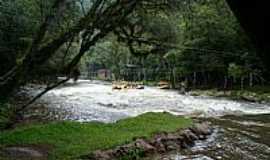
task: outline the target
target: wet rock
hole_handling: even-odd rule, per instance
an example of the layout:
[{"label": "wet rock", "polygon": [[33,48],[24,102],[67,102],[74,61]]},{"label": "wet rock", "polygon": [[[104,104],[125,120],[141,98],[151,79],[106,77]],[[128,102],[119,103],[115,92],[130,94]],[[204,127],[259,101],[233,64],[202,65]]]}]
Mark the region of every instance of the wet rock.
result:
[{"label": "wet rock", "polygon": [[144,89],[144,86],[143,85],[139,85],[135,88],[138,89]]},{"label": "wet rock", "polygon": [[242,100],[249,102],[255,103],[260,101],[259,98],[254,97],[249,95],[244,95],[240,97]]},{"label": "wet rock", "polygon": [[91,157],[95,157],[96,159],[103,160],[108,160],[111,156],[110,151],[105,152],[103,151],[99,151],[101,150],[97,151],[92,155],[91,154],[88,158],[87,156],[81,158],[85,159],[89,159],[87,158],[91,159]]},{"label": "wet rock", "polygon": [[203,135],[200,135],[199,138],[199,140],[205,140],[207,138]]},{"label": "wet rock", "polygon": [[138,139],[137,141],[136,139],[135,146],[141,150],[143,150],[145,154],[147,154],[154,153],[156,150],[156,148],[150,144],[150,143],[143,139]]},{"label": "wet rock", "polygon": [[212,133],[212,130],[208,123],[202,123],[200,124],[195,124],[194,127],[190,128],[190,129],[194,134],[203,135],[208,135]]},{"label": "wet rock", "polygon": [[5,148],[1,151],[3,156],[12,159],[16,160],[16,159],[20,160],[18,159],[36,160],[42,160],[47,158],[47,155],[43,153],[42,152],[32,148],[28,147],[8,147],[6,148]]},{"label": "wet rock", "polygon": [[151,144],[153,145],[151,146],[154,146],[157,152],[160,153],[165,153],[166,151],[165,145],[162,143],[161,139],[157,140],[152,140]]},{"label": "wet rock", "polygon": [[189,135],[190,139],[194,141],[195,140],[199,140],[198,136],[195,134],[190,130],[189,129],[187,134]]},{"label": "wet rock", "polygon": [[184,140],[181,144],[181,147],[184,148],[188,148],[189,146]]},{"label": "wet rock", "polygon": [[177,150],[181,148],[181,147],[182,146],[177,143],[173,141],[167,141],[166,144],[165,148],[166,146],[166,151],[173,151]]},{"label": "wet rock", "polygon": [[216,144],[216,147],[219,149],[223,147],[219,144]]},{"label": "wet rock", "polygon": [[185,138],[187,142],[192,144],[194,141],[200,139],[190,130],[184,130],[182,134]]}]

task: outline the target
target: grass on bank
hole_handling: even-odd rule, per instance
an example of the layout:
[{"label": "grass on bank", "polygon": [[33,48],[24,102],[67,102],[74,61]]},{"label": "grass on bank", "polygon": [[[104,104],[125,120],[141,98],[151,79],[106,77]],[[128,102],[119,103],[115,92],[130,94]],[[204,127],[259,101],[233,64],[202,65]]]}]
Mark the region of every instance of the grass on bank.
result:
[{"label": "grass on bank", "polygon": [[81,155],[88,154],[95,150],[111,148],[123,144],[130,142],[133,138],[140,137],[151,137],[155,133],[163,131],[167,131],[171,132],[181,128],[186,128],[192,124],[192,120],[182,117],[172,115],[168,113],[147,113],[137,117],[125,119],[112,124],[107,124],[95,122],[88,123],[68,122],[55,122],[43,125],[35,125],[18,128],[13,130],[0,133],[0,140],[2,147],[6,146],[21,145],[50,145],[52,148],[49,153],[49,159],[73,159]]}]

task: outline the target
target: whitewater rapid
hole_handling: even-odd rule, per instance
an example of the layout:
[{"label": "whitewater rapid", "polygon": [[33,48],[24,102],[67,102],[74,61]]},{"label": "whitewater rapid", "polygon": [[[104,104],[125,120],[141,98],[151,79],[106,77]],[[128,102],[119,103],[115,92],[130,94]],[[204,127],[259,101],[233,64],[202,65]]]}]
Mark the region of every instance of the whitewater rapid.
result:
[{"label": "whitewater rapid", "polygon": [[153,87],[146,87],[142,90],[131,89],[129,90],[112,90],[111,84],[100,82],[80,81],[73,85],[71,81],[65,86],[52,90],[40,99],[39,101],[48,104],[47,107],[57,110],[56,114],[61,114],[61,112],[65,114],[63,120],[73,120],[83,122],[94,121],[107,122],[114,122],[122,118],[133,117],[148,112],[169,112],[176,115],[190,115],[211,117],[216,116],[220,116],[232,114],[259,114],[270,113],[270,106],[263,104],[247,103],[234,101],[223,99],[218,99],[207,97],[196,97],[185,95],[180,95],[177,91],[167,90],[163,90]]}]

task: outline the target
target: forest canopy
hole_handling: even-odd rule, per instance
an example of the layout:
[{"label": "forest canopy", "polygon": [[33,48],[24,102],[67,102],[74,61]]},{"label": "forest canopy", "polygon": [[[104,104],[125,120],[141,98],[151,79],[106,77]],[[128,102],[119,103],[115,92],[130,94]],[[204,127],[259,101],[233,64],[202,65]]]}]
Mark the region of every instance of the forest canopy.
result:
[{"label": "forest canopy", "polygon": [[[167,80],[175,83],[186,80],[195,86],[227,87],[233,84],[247,83],[251,85],[264,83],[269,71],[265,70],[258,57],[256,51],[229,8],[225,0],[165,0],[161,1],[151,0],[16,0],[0,0],[0,23],[0,92],[1,97],[6,97],[20,86],[38,80],[48,81],[55,83],[55,77],[64,75],[70,78],[76,70],[89,73],[98,69],[107,69],[111,71],[115,80],[124,79],[144,81],[152,81]],[[128,65],[136,66],[136,78],[130,78]]]}]

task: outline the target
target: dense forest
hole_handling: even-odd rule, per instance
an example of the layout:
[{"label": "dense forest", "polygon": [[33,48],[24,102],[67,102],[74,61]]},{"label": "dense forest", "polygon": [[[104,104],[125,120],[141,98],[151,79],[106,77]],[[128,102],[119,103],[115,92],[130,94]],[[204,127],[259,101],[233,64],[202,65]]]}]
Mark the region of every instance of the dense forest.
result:
[{"label": "dense forest", "polygon": [[56,83],[56,77],[65,75],[70,78],[79,70],[85,73],[94,71],[98,69],[107,69],[111,71],[114,80],[158,81],[163,80],[170,81],[174,87],[181,81],[187,81],[190,86],[197,87],[211,87],[227,89],[236,86],[248,86],[261,85],[267,82],[267,72],[256,53],[255,49],[224,0],[168,0],[160,2],[152,1],[127,1],[121,0],[113,1],[97,0],[93,1],[83,0],[72,1],[68,0],[19,0],[15,2],[11,0],[1,0],[0,5],[0,38],[1,84],[0,89],[1,97],[6,97],[19,87],[29,82],[47,81],[46,83]]},{"label": "dense forest", "polygon": [[269,61],[270,55],[269,27],[266,21],[270,18],[266,2],[260,1],[230,0],[0,0],[0,159],[25,160],[33,159],[40,160],[72,159],[91,160],[178,160],[183,159],[206,160],[270,160],[270,65]]},{"label": "dense forest", "polygon": [[[263,84],[265,81],[264,73],[267,72],[260,62],[260,58],[256,54],[255,48],[252,45],[227,5],[225,1],[187,1],[182,3],[180,8],[172,13],[143,13],[139,12],[136,16],[137,20],[136,25],[123,28],[124,34],[118,33],[111,35],[92,49],[93,54],[85,59],[90,60],[90,66],[96,65],[102,68],[109,68],[114,74],[116,79],[128,79],[130,76],[126,77],[127,73],[135,72],[135,76],[131,76],[131,79],[136,80],[154,81],[165,80],[170,81],[174,84],[187,80],[191,86],[196,86],[226,88],[231,88],[235,85],[242,86],[247,85],[252,86],[255,84]],[[126,64],[132,64],[135,69],[130,67]]]}]

